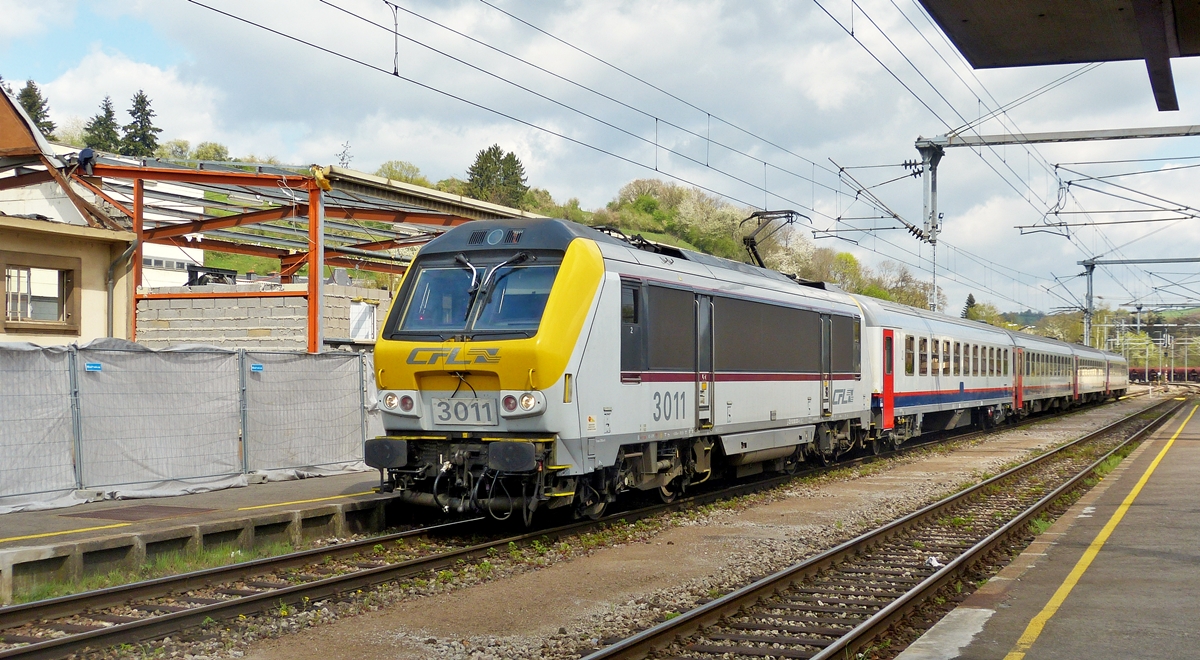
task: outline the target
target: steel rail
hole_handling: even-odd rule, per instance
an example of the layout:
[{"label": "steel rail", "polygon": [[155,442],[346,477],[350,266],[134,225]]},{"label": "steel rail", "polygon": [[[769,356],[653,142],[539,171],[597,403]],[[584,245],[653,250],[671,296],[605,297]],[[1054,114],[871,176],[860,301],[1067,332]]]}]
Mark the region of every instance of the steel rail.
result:
[{"label": "steel rail", "polygon": [[[906,454],[942,442],[963,441],[1048,420],[1041,416],[1027,418],[1014,424],[946,436],[941,433],[930,433],[930,440],[905,444],[900,448],[786,474],[746,482],[664,503],[613,513],[597,520],[586,520],[507,537],[441,553],[339,575],[169,613],[0,651],[0,660],[58,658],[83,648],[94,648],[161,637],[212,620],[220,620],[267,610],[273,605],[301,603],[306,598],[311,601],[452,565],[459,561],[484,557],[490,548],[505,548],[511,543],[524,546],[543,538],[557,539],[620,521],[634,521],[769,489],[808,476]],[[352,555],[382,544],[419,536],[451,534],[468,531],[486,519],[473,518],[436,525],[229,565],[0,608],[0,639],[4,630],[27,624],[54,620],[94,610],[221,584],[282,569],[318,563],[324,559]]]},{"label": "steel rail", "polygon": [[[1143,409],[993,477],[799,563],[768,576],[586,656],[582,660],[642,659],[657,650],[661,651],[679,638],[690,636],[803,580],[870,549],[973,498],[987,489],[1054,458],[1071,448],[1109,433],[1148,411]],[[1169,399],[1148,410],[1168,409],[1106,454],[1014,518],[842,636],[812,655],[812,660],[825,660],[847,651],[854,651],[884,631],[939,589],[948,584],[1038,514],[1092,473],[1105,460],[1123,447],[1156,429],[1185,403]]]}]

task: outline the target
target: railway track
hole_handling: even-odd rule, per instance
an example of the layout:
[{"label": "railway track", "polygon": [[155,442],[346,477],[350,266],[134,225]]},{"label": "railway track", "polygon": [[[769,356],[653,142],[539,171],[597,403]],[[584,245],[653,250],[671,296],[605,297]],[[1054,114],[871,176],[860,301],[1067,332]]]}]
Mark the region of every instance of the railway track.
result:
[{"label": "railway track", "polygon": [[1058,499],[1074,490],[1108,456],[1154,430],[1184,403],[1170,399],[1152,408],[1156,416],[1151,422],[1143,412],[1110,425],[965,490],[796,565],[769,576],[587,656],[585,660],[652,658],[779,658],[818,659],[849,657],[865,648],[922,603],[958,583],[1008,539],[1026,534],[1028,523],[1049,509]]},{"label": "railway track", "polygon": [[[895,450],[837,463],[827,468],[813,468],[695,494],[668,504],[658,504],[612,514],[596,521],[587,520],[516,535],[495,535],[484,542],[465,542],[480,531],[480,517],[241,563],[14,606],[0,608],[0,660],[58,658],[79,651],[160,638],[213,621],[220,621],[267,611],[275,607],[323,599],[394,580],[423,574],[487,556],[489,552],[579,534],[622,519],[629,522],[764,490],[829,469],[838,469],[903,454],[940,442],[969,440],[994,431],[990,430],[947,435],[937,434]],[[1039,416],[997,430],[1006,430],[1046,419]]]}]

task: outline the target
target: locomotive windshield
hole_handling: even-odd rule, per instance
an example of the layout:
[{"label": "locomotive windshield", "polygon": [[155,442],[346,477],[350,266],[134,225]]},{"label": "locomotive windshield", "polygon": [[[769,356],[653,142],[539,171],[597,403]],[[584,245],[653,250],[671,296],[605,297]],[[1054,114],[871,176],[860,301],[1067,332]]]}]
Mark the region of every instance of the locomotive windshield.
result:
[{"label": "locomotive windshield", "polygon": [[459,334],[511,335],[527,337],[536,333],[550,292],[560,265],[537,263],[533,256],[523,252],[497,263],[475,263],[463,255],[457,255],[453,264],[422,265],[417,272],[395,332],[407,335],[437,335],[443,338]]}]

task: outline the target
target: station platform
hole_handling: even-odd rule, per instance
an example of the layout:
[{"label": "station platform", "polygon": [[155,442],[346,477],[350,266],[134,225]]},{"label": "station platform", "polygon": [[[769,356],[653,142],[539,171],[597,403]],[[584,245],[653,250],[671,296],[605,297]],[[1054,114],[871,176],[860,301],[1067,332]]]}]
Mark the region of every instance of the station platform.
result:
[{"label": "station platform", "polygon": [[378,472],[372,471],[257,484],[202,493],[147,499],[109,500],[56,509],[12,513],[0,516],[0,605],[12,602],[14,590],[49,579],[69,579],[137,565],[161,553],[185,551],[217,546],[251,547],[281,541],[298,545],[310,540],[380,530],[387,526],[387,504],[393,498],[373,492],[379,481]]},{"label": "station platform", "polygon": [[1198,657],[1200,630],[1196,625],[1200,600],[1200,403],[1188,399],[1175,415],[1032,543],[1019,557],[896,657],[900,660],[1042,660],[1086,657],[1090,660]]}]

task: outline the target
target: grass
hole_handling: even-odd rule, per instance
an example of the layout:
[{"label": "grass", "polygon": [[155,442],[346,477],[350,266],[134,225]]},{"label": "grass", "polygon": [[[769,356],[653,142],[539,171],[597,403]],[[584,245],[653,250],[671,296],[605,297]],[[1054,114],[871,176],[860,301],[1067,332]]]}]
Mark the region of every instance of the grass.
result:
[{"label": "grass", "polygon": [[1052,521],[1043,515],[1030,521],[1029,524],[1030,530],[1036,535],[1040,535],[1046,531],[1052,525]]},{"label": "grass", "polygon": [[78,580],[64,580],[41,583],[26,590],[15,590],[14,603],[26,603],[151,579],[234,564],[257,559],[285,554],[295,550],[290,543],[274,543],[247,550],[225,545],[209,548],[196,552],[177,552],[160,554],[138,568],[113,570],[107,573],[87,576]]}]

